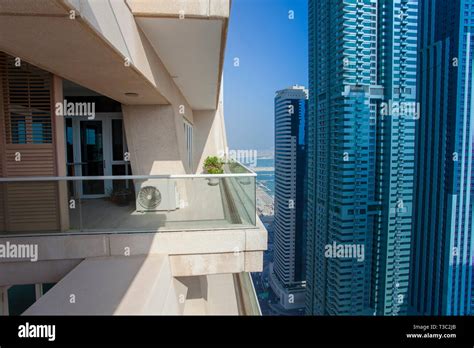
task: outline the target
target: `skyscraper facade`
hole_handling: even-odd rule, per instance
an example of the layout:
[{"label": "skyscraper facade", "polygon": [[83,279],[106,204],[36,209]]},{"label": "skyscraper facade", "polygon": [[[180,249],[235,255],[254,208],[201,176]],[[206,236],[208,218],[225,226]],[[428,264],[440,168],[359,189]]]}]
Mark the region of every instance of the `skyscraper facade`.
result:
[{"label": "skyscraper facade", "polygon": [[301,86],[294,86],[289,88],[278,91],[275,97],[275,218],[274,222],[275,230],[275,245],[274,260],[271,275],[271,284],[274,291],[280,299],[281,305],[288,309],[304,307],[305,253],[305,235],[306,223],[304,205],[305,200],[306,170],[306,133],[308,90]]},{"label": "skyscraper facade", "polygon": [[398,315],[406,313],[410,259],[414,169],[415,126],[419,115],[416,105],[417,30],[418,0],[309,0],[309,70],[310,92],[308,126],[307,277],[306,310],[308,314],[351,315]]},{"label": "skyscraper facade", "polygon": [[418,82],[421,116],[417,130],[416,173],[416,201],[414,219],[413,248],[410,294],[410,308],[415,315],[473,315],[473,267],[474,257],[473,218],[473,144],[474,140],[473,69],[473,57],[474,1],[466,0],[458,1],[438,0],[420,2],[419,29],[419,59]]}]

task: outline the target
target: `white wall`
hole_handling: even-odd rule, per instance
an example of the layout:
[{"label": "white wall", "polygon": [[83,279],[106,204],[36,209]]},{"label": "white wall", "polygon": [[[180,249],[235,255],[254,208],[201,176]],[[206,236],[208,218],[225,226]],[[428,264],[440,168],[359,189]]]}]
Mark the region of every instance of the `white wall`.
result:
[{"label": "white wall", "polygon": [[133,175],[181,174],[190,172],[190,168],[186,168],[183,123],[182,116],[175,113],[172,106],[151,105],[133,106],[122,105],[126,138],[130,154],[130,158]]},{"label": "white wall", "polygon": [[224,117],[223,94],[223,88],[221,88],[219,102],[217,110],[203,111],[194,110],[194,127],[195,151],[194,160],[197,173],[202,172],[202,165],[205,159],[209,156],[215,156],[223,153],[227,148],[227,141]]},{"label": "white wall", "polygon": [[[217,110],[192,110],[185,102],[180,94],[174,95],[175,103],[169,106],[163,105],[122,105],[126,138],[131,156],[132,171],[134,175],[201,173],[204,160],[208,156],[214,156],[224,152],[227,146],[226,132],[224,118],[223,91],[221,87],[220,98]],[[193,168],[188,168],[184,130],[184,117],[193,125]]]}]

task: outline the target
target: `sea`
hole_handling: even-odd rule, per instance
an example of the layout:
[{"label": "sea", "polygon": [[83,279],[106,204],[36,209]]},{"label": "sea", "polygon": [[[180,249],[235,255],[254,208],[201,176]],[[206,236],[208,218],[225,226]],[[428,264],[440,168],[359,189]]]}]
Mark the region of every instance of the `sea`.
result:
[{"label": "sea", "polygon": [[274,158],[268,157],[257,158],[257,167],[252,168],[257,174],[257,184],[273,197],[274,197]]}]

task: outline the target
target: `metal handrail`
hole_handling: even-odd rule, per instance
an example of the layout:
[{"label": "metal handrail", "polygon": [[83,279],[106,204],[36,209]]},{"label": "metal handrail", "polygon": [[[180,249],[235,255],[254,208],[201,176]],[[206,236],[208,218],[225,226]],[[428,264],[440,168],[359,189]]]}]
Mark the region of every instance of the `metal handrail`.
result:
[{"label": "metal handrail", "polygon": [[125,180],[140,179],[144,180],[149,179],[181,179],[210,178],[244,177],[256,177],[257,173],[230,173],[228,174],[200,174],[166,175],[128,175],[106,176],[55,176],[47,177],[43,176],[31,177],[16,177],[0,178],[0,182],[18,182],[41,181],[69,181],[92,180]]},{"label": "metal handrail", "polygon": [[156,179],[189,179],[202,178],[206,179],[215,178],[249,177],[255,177],[258,175],[253,171],[239,162],[236,162],[249,172],[247,173],[234,173],[212,174],[176,174],[154,175],[139,175],[93,176],[39,176],[17,177],[0,178],[0,183],[5,182],[20,182],[43,181],[70,181],[93,180],[131,180],[135,179],[139,180]]}]

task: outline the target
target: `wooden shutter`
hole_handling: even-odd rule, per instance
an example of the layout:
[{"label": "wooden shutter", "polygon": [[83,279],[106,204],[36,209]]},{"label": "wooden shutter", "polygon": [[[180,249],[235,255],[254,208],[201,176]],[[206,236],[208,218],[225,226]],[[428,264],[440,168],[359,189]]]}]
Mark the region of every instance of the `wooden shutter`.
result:
[{"label": "wooden shutter", "polygon": [[[1,92],[0,127],[1,133],[0,138],[2,149],[0,169],[3,177],[34,176],[55,176],[57,171],[55,144],[53,131],[54,125],[52,94],[52,75],[22,60],[20,66],[15,66],[15,58],[0,52],[0,80]],[[58,185],[54,182],[4,183],[1,191],[0,208],[4,213],[0,218],[0,227],[8,232],[17,231],[53,231],[59,229],[58,204]]]}]

